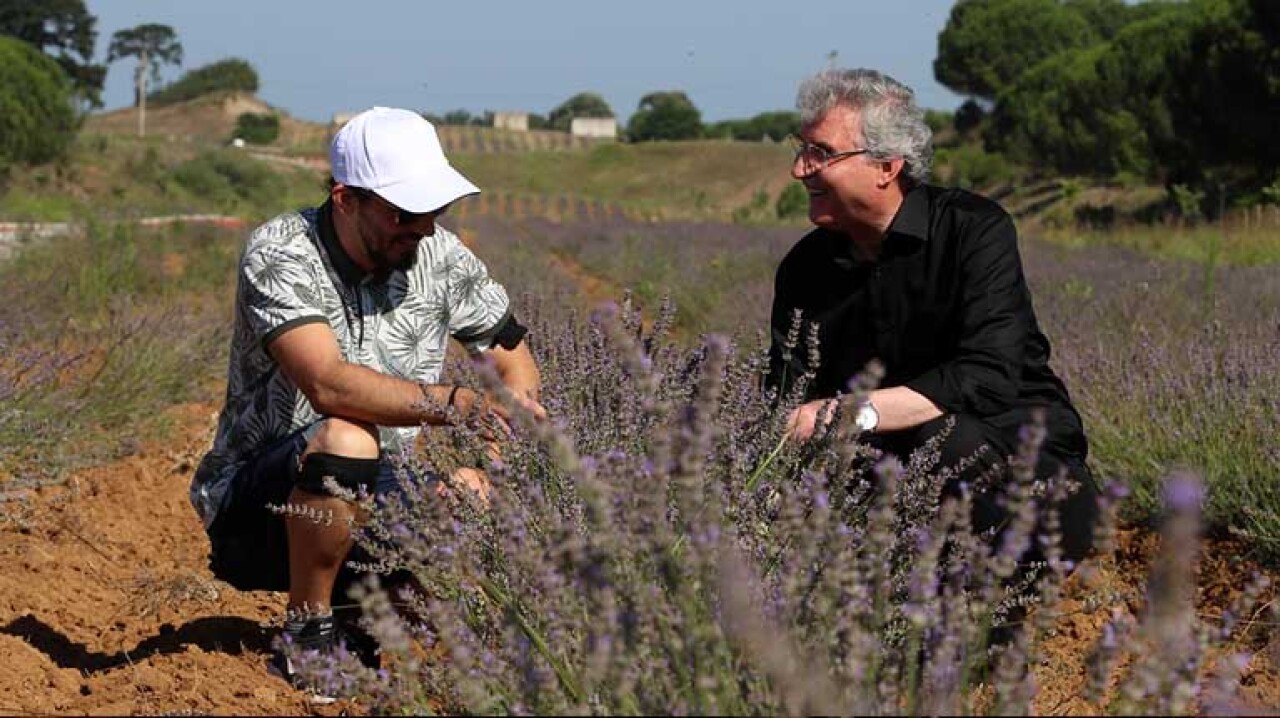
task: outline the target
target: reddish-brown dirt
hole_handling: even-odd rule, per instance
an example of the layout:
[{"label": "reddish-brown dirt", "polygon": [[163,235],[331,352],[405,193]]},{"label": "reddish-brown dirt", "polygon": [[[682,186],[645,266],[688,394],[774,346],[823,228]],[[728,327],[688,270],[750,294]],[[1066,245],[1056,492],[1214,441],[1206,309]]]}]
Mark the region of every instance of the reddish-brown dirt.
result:
[{"label": "reddish-brown dirt", "polygon": [[[283,610],[282,595],[242,593],[212,579],[206,567],[207,540],[187,500],[188,482],[196,460],[207,444],[215,406],[195,403],[174,408],[180,440],[140,447],[135,454],[112,464],[79,472],[65,485],[43,490],[33,497],[23,521],[0,523],[0,651],[5,670],[0,671],[0,714],[238,714],[361,713],[361,706],[347,703],[318,707],[265,670],[272,622]],[[1100,567],[1092,580],[1073,580],[1057,634],[1041,645],[1035,712],[1049,714],[1089,714],[1098,709],[1082,699],[1083,657],[1098,635],[1105,613],[1083,610],[1083,598],[1110,585],[1137,597],[1157,540],[1143,531],[1123,531],[1116,560]],[[1204,617],[1215,617],[1240,589],[1253,566],[1239,559],[1241,546],[1228,542],[1209,543],[1199,571],[1199,610]],[[1233,645],[1257,654],[1246,670],[1244,696],[1249,705],[1270,713],[1280,704],[1280,680],[1266,640],[1268,613],[1251,615],[1251,629]]]}]

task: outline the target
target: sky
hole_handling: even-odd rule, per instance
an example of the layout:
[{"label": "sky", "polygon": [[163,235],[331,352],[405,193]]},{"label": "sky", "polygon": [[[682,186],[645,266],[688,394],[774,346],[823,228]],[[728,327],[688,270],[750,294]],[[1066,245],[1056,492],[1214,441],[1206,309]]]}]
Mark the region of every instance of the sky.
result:
[{"label": "sky", "polygon": [[[295,117],[327,123],[334,115],[384,104],[440,114],[454,109],[547,112],[579,91],[598,92],[624,122],[647,92],[666,90],[686,91],[707,122],[793,108],[796,87],[803,78],[832,64],[842,67],[873,67],[912,87],[923,107],[952,111],[964,100],[934,81],[932,69],[938,37],[955,0],[814,0],[793,5],[779,0],[645,0],[630,2],[567,0],[133,0],[85,0],[88,11],[99,19],[96,61],[103,62],[113,33],[144,23],[169,24],[185,50],[181,68],[164,67],[162,80],[176,80],[184,71],[234,56],[248,61],[259,74],[261,99]],[[108,110],[131,104],[134,59],[129,58],[110,64],[103,99]]]}]

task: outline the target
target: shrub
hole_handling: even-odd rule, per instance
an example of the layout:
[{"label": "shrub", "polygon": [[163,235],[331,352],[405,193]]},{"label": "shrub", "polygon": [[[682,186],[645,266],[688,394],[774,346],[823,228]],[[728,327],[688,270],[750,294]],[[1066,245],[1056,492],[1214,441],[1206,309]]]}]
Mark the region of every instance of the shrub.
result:
[{"label": "shrub", "polygon": [[936,173],[939,181],[945,184],[965,188],[981,188],[1011,181],[1018,170],[1001,154],[985,151],[979,145],[965,144],[951,148],[938,148],[936,158]]},{"label": "shrub", "polygon": [[268,113],[243,113],[238,116],[234,135],[249,143],[263,145],[272,143],[279,137],[280,123],[277,115]]},{"label": "shrub", "polygon": [[[494,484],[487,508],[466,493],[435,501],[433,487],[409,480],[407,501],[383,505],[360,538],[376,555],[378,570],[409,570],[423,592],[386,593],[374,582],[355,594],[392,668],[375,673],[342,654],[330,659],[300,656],[299,666],[322,686],[368,697],[376,712],[520,714],[891,714],[1028,713],[1032,708],[1037,639],[1056,627],[1065,568],[1049,532],[1041,541],[1048,561],[1035,591],[1015,559],[1031,539],[1038,498],[1064,489],[1031,485],[1030,470],[1043,428],[1030,430],[1007,491],[1011,528],[994,547],[968,528],[969,495],[944,500],[939,492],[946,475],[927,448],[904,464],[869,451],[838,418],[836,429],[812,445],[782,444],[782,416],[757,389],[761,356],[713,337],[691,350],[679,350],[662,338],[671,318],[660,316],[650,332],[625,304],[620,313],[599,312],[588,322],[566,323],[561,312],[531,312],[552,423],[535,424],[517,414],[516,433],[490,471]],[[1136,623],[1117,612],[1111,631],[1128,638],[1133,665],[1108,707],[1120,711],[1189,712],[1201,667],[1215,638],[1197,623],[1187,588],[1195,555],[1199,488],[1180,477],[1168,486],[1171,521],[1145,615]],[[435,431],[410,466],[443,472],[481,452],[472,436],[450,444]],[[1126,643],[1101,642],[1095,650],[1092,690],[1104,691]],[[988,652],[989,632],[1025,599],[1038,604],[1030,619],[1006,628],[1011,637]],[[1119,490],[1105,493],[1104,513],[1112,517]],[[1124,605],[1114,596],[1098,595],[1103,610]],[[1106,549],[1111,522],[1105,520],[1098,540]],[[1241,601],[1247,616],[1257,590]]]},{"label": "shrub", "polygon": [[220,91],[255,93],[259,86],[259,79],[255,70],[247,61],[236,58],[229,58],[189,71],[176,81],[148,95],[149,101],[157,105],[162,105],[185,101]]},{"label": "shrub", "polygon": [[808,211],[808,198],[807,193],[803,185],[797,182],[792,182],[785,187],[780,194],[775,204],[775,214],[780,219],[791,219],[806,216]]},{"label": "shrub", "polygon": [[284,192],[284,180],[263,163],[226,150],[205,152],[175,168],[172,173],[174,181],[189,192],[218,206],[234,207],[263,200],[272,201]]},{"label": "shrub", "polygon": [[58,64],[26,43],[10,37],[0,37],[0,171],[15,163],[39,163],[51,161],[64,156],[75,134],[77,123],[71,87]]}]

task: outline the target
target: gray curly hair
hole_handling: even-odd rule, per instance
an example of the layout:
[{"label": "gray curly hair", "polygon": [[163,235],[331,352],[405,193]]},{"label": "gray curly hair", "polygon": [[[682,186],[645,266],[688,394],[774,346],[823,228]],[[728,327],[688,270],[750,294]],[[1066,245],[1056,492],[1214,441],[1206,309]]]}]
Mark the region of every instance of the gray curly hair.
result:
[{"label": "gray curly hair", "polygon": [[904,161],[903,178],[907,187],[926,182],[929,176],[933,159],[932,132],[924,119],[923,110],[916,104],[913,91],[901,83],[875,70],[858,68],[843,70],[829,69],[812,76],[802,82],[798,91],[796,105],[800,112],[802,124],[811,124],[836,106],[845,106],[857,112],[861,119],[864,145],[873,159],[884,160],[901,157]]}]

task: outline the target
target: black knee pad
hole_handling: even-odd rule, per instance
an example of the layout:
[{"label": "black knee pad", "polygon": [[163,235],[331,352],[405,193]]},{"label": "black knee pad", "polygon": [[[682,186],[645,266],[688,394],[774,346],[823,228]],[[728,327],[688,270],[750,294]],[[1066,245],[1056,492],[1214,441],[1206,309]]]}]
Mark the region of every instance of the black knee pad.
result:
[{"label": "black knee pad", "polygon": [[332,478],[339,486],[358,494],[362,486],[369,495],[374,492],[380,468],[380,459],[364,459],[339,456],[327,453],[316,452],[303,457],[295,478],[295,486],[305,491],[320,495],[333,495],[325,485],[325,478]]}]

